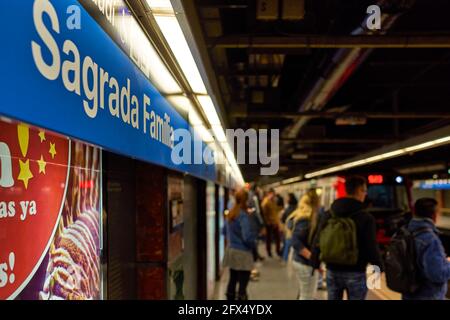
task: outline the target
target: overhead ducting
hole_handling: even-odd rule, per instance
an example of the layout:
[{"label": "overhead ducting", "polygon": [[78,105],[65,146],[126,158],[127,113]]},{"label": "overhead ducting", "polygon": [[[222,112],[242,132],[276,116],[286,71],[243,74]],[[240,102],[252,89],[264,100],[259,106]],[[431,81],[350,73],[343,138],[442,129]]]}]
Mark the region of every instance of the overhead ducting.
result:
[{"label": "overhead ducting", "polygon": [[[322,110],[339,89],[344,85],[351,76],[368,57],[373,49],[354,48],[352,49],[339,49],[332,58],[330,64],[324,69],[307,96],[302,101],[298,109],[301,112]],[[377,34],[385,34],[393,25],[402,14],[413,5],[414,1],[380,1],[376,4],[382,8],[381,22],[383,27]],[[302,127],[311,119],[307,117],[303,117],[294,122],[294,124],[284,130],[283,136],[289,138],[296,138]],[[359,27],[358,27],[350,34],[356,36],[365,35],[369,36],[375,33],[366,28],[366,21],[371,16],[367,15]]]}]

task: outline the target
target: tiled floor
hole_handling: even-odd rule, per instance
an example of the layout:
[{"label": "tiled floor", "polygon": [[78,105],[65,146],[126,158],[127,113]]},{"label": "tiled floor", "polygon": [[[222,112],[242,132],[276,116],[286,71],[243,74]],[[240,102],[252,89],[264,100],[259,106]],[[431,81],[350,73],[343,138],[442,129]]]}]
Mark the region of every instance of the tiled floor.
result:
[{"label": "tiled floor", "polygon": [[[266,258],[264,261],[257,264],[257,268],[260,272],[260,281],[251,281],[248,288],[249,300],[295,300],[298,292],[297,280],[293,272],[292,263],[289,261],[287,265],[283,265],[279,258]],[[367,300],[383,300],[400,299],[398,295],[387,290],[382,279],[381,289],[368,292]],[[228,270],[224,271],[221,281],[217,283],[215,299],[221,300],[225,300],[225,292],[229,274]],[[316,295],[316,299],[321,300],[327,300],[327,295],[326,290],[319,290]],[[260,250],[261,254],[264,251]]]},{"label": "tiled floor", "polygon": [[[265,258],[267,259],[261,263],[257,263],[257,267],[260,272],[260,277],[259,281],[251,281],[248,288],[249,299],[256,300],[295,300],[298,292],[297,280],[293,272],[291,264],[283,266],[280,260],[275,258]],[[225,299],[225,292],[229,274],[226,270],[219,284],[219,299]],[[325,299],[326,297],[325,291],[320,291],[318,295],[318,299]]]}]

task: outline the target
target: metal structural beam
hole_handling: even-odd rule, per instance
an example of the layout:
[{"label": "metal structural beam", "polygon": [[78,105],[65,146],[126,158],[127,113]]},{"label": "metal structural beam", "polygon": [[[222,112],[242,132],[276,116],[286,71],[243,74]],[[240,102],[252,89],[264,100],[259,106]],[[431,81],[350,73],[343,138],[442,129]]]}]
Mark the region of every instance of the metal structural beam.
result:
[{"label": "metal structural beam", "polygon": [[[390,67],[388,68],[395,67],[411,67],[424,66],[431,65],[436,63],[436,60],[413,60],[415,61],[409,60],[394,60],[390,61],[373,61],[368,63],[367,65],[371,67]],[[442,65],[449,65],[450,61],[440,61],[439,64]]]},{"label": "metal structural beam", "polygon": [[228,9],[247,9],[250,5],[246,2],[248,1],[237,0],[233,1],[227,0],[213,0],[215,1],[207,0],[201,0],[196,2],[196,4],[201,7],[207,8]]},{"label": "metal structural beam", "polygon": [[352,113],[348,112],[343,113],[335,112],[259,112],[239,113],[237,112],[230,115],[237,118],[256,119],[271,119],[278,118],[291,119],[297,119],[302,117],[315,118],[324,118],[328,119],[343,118],[351,118],[349,117],[358,118],[383,119],[433,119],[438,118],[440,119],[445,118],[450,119],[450,112],[440,112],[418,113],[409,112],[393,113],[383,113],[361,112],[356,112]]},{"label": "metal structural beam", "polygon": [[[300,150],[295,153],[308,155],[308,157],[313,156],[336,156],[355,155],[361,153],[357,151],[305,151],[300,149]],[[294,159],[294,158],[292,159],[297,160],[299,159]]]},{"label": "metal structural beam", "polygon": [[[351,168],[370,165],[398,157],[414,154],[416,152],[420,152],[429,148],[434,148],[445,145],[448,145],[450,134],[450,125],[404,140],[396,142],[368,152],[353,158],[347,159],[342,162],[334,163],[332,167],[323,168],[314,172],[310,172],[304,176],[308,179],[317,176],[319,176],[347,170]],[[341,167],[347,164],[347,167],[343,168]],[[366,161],[371,158],[369,162]]]},{"label": "metal structural beam", "polygon": [[299,138],[286,138],[280,137],[280,141],[284,142],[285,141],[296,142],[306,144],[379,144],[392,143],[394,139],[333,139],[325,138],[321,139],[319,138],[315,139]]},{"label": "metal structural beam", "polygon": [[309,35],[290,37],[273,37],[261,36],[251,37],[244,35],[235,35],[208,39],[206,44],[210,47],[231,48],[450,48],[450,35],[434,35],[430,36],[422,35],[359,35],[337,36],[313,35]]}]

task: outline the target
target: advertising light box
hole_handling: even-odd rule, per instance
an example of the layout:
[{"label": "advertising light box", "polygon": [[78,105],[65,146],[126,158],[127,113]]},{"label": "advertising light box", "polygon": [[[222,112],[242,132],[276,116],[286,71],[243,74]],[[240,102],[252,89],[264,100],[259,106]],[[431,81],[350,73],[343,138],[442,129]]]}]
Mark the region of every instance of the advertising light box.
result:
[{"label": "advertising light box", "polygon": [[101,232],[100,228],[101,214],[101,157],[100,150],[55,134],[47,130],[41,129],[21,123],[0,121],[1,174],[0,179],[0,299],[21,299],[32,300],[67,299],[80,300],[101,299],[100,260]]}]

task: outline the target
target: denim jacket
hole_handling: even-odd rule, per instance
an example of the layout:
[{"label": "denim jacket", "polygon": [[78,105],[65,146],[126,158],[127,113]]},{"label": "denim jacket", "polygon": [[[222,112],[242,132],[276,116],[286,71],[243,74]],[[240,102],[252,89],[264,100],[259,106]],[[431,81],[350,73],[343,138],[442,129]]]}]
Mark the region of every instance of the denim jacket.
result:
[{"label": "denim jacket", "polygon": [[258,233],[258,227],[254,217],[249,215],[241,210],[240,215],[235,219],[231,221],[227,221],[227,234],[229,246],[230,248],[242,250],[251,252],[255,246]]},{"label": "denim jacket", "polygon": [[450,278],[450,263],[446,259],[446,254],[442,245],[441,241],[438,236],[438,232],[432,220],[427,219],[413,218],[408,225],[408,230],[412,232],[425,227],[431,228],[432,232],[423,232],[416,236],[415,241],[417,260],[423,282],[418,291],[413,294],[403,295],[403,299],[426,300],[444,300],[447,290],[447,284]]},{"label": "denim jacket", "polygon": [[294,249],[294,255],[293,257],[294,261],[298,262],[305,265],[309,265],[311,264],[310,260],[300,255],[300,251],[305,248],[310,249],[310,246],[308,242],[308,238],[310,227],[310,221],[307,219],[300,219],[295,223],[295,227],[292,236],[292,246]]}]

